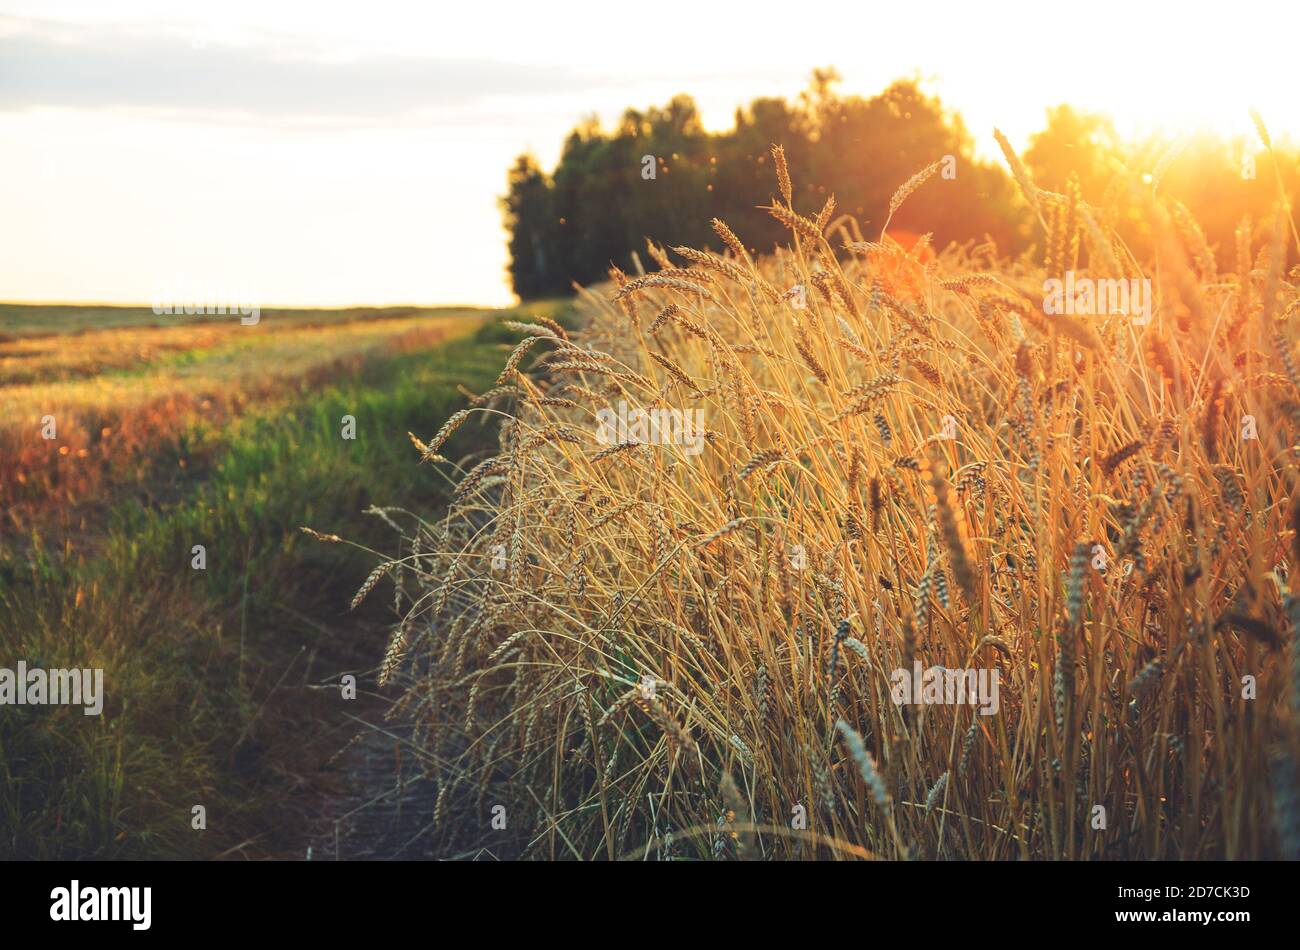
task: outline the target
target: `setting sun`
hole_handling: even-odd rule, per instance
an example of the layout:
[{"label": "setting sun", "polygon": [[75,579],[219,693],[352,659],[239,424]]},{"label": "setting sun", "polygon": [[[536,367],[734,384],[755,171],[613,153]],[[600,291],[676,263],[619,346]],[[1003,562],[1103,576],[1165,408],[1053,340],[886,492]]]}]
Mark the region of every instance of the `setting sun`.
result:
[{"label": "setting sun", "polygon": [[528,3],[514,6],[515,29],[500,30],[491,6],[420,7],[379,1],[362,20],[347,6],[268,4],[255,0],[178,5],[155,0],[9,2],[0,11],[1,208],[23,228],[0,235],[0,299],[140,303],[152,300],[159,286],[177,280],[234,282],[256,292],[263,306],[404,303],[505,303],[510,297],[497,203],[513,156],[531,150],[549,167],[567,130],[591,112],[612,124],[626,107],[646,108],[686,91],[696,99],[706,129],[729,129],[735,110],[758,96],[797,96],[814,68],[835,66],[847,94],[874,95],[895,79],[913,76],[965,120],[980,156],[995,159],[994,126],[1021,148],[1043,124],[1047,108],[1064,103],[1111,115],[1123,137],[1181,136],[1204,129],[1231,138],[1253,135],[1247,109],[1257,108],[1281,140],[1300,128],[1300,106],[1290,94],[1290,33],[1258,27],[1274,13],[1270,4],[1181,6],[1175,18],[1159,7],[1109,1],[1080,10],[1046,7],[1000,19],[977,5],[952,3],[834,8],[833,18],[794,16],[783,4],[752,3],[743,18],[722,7],[696,7],[686,30],[631,5],[578,2],[563,20],[546,18]]}]

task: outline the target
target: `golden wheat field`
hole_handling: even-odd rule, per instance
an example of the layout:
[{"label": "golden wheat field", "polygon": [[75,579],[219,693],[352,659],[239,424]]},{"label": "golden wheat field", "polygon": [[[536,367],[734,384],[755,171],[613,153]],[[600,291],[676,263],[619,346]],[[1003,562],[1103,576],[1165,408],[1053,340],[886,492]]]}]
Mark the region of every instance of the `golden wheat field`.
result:
[{"label": "golden wheat field", "polygon": [[[1221,859],[1297,857],[1300,827],[1296,766],[1300,723],[1300,603],[1289,590],[1300,556],[1296,437],[1300,436],[1300,375],[1295,367],[1296,273],[1284,267],[1293,233],[1284,197],[1270,219],[1239,233],[1236,269],[1220,271],[1186,210],[1138,179],[1117,194],[1150,235],[1153,254],[1142,260],[1112,230],[1120,210],[1036,187],[1003,140],[1026,206],[1045,238],[1014,261],[987,242],[933,251],[860,232],[852,218],[792,205],[791,169],[777,147],[772,215],[789,229],[787,246],[756,260],[722,220],[712,222],[726,254],[648,244],[649,267],[583,291],[584,326],[572,333],[545,319],[527,324],[497,383],[434,433],[412,435],[423,458],[435,457],[452,431],[479,416],[499,428],[497,449],[467,460],[447,516],[403,522],[399,551],[378,565],[356,597],[395,581],[402,611],[379,676],[397,689],[438,796],[432,833],[445,853],[469,853],[494,831],[464,815],[508,814],[513,855],[548,858]],[[1134,288],[1129,312],[1051,313],[1043,289],[1068,272],[1076,285]],[[935,181],[933,165],[900,186],[890,210]]]}]

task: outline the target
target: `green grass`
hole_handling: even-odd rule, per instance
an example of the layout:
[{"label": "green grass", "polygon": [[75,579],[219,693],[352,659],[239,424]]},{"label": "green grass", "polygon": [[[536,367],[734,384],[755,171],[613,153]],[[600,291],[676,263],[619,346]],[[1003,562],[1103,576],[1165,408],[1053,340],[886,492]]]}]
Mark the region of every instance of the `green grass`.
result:
[{"label": "green grass", "polygon": [[[431,350],[371,360],[354,376],[287,401],[264,405],[219,430],[195,424],[173,449],[196,460],[181,483],[178,501],[155,509],[120,499],[86,555],[37,537],[26,553],[0,562],[0,664],[104,668],[105,714],[93,718],[72,707],[0,707],[0,857],[78,858],[189,857],[268,853],[289,845],[294,829],[272,827],[272,802],[285,794],[286,766],[275,758],[298,723],[285,720],[275,687],[303,650],[310,656],[340,648],[323,632],[336,622],[373,562],[352,546],[317,542],[296,530],[301,525],[386,547],[391,531],[362,510],[394,501],[435,511],[449,484],[435,465],[418,466],[406,431],[428,437],[462,402],[457,382],[479,391],[491,385],[514,335],[490,321],[475,334]],[[479,425],[467,425],[443,450],[450,459],[474,450],[487,434]],[[190,569],[193,544],[207,549],[207,571]],[[191,829],[191,807],[207,808],[207,831]],[[340,438],[342,415],[356,417],[356,439]],[[521,320],[537,307],[507,314]]]}]

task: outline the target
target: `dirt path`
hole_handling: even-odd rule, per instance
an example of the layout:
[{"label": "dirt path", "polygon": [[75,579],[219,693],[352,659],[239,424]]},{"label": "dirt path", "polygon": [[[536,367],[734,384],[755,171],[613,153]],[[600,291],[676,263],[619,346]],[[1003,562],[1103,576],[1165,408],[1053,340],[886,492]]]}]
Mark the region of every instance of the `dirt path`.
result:
[{"label": "dirt path", "polygon": [[356,723],[364,732],[336,759],[341,788],[329,802],[324,821],[332,826],[310,846],[312,860],[354,860],[433,859],[440,856],[432,849],[430,835],[436,799],[436,788],[433,782],[418,775],[402,745],[411,727],[372,720]]},{"label": "dirt path", "polygon": [[[377,692],[375,666],[384,649],[390,626],[381,609],[350,614],[337,597],[310,605],[314,617],[300,612],[306,604],[282,604],[284,622],[274,635],[276,661],[263,675],[263,685],[256,690],[259,711],[237,765],[266,809],[256,817],[262,833],[239,852],[221,856],[227,859],[340,860],[433,857],[420,847],[422,830],[432,818],[433,802],[401,741],[410,729],[384,719],[392,700]],[[345,675],[356,676],[357,698],[345,699],[340,684]]]}]

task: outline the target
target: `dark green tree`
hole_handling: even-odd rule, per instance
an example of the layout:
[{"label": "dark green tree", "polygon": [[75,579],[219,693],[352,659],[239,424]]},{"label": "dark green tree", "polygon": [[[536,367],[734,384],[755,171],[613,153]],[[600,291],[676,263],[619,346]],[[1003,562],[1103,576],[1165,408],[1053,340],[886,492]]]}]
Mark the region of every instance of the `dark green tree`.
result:
[{"label": "dark green tree", "polygon": [[807,91],[793,101],[764,97],[736,111],[734,129],[713,136],[704,129],[694,102],[684,94],[643,112],[629,109],[608,133],[593,117],[570,132],[553,175],[546,177],[531,160],[521,160],[511,171],[506,207],[515,291],[522,297],[533,297],[605,278],[612,265],[631,273],[637,263],[652,267],[644,254],[646,238],[668,246],[721,247],[709,224],[712,217],[723,218],[750,248],[762,254],[789,236],[762,208],[777,192],[770,152],[772,144],[783,145],[793,176],[795,210],[814,216],[834,193],[839,213],[853,216],[870,239],[879,235],[894,191],[920,169],[941,160],[945,169],[909,198],[890,229],[932,232],[936,245],[991,236],[1003,251],[1014,251],[1024,244],[1022,214],[1016,211],[1008,177],[1000,167],[978,163],[962,121],[911,81],[901,81],[871,99],[839,94],[837,73],[828,69],[815,71]]},{"label": "dark green tree", "polygon": [[508,268],[514,292],[524,299],[568,292],[568,282],[563,275],[565,267],[557,258],[558,246],[551,184],[532,156],[524,155],[517,159],[508,176],[508,193],[499,200],[510,235],[508,247],[510,258]]}]

